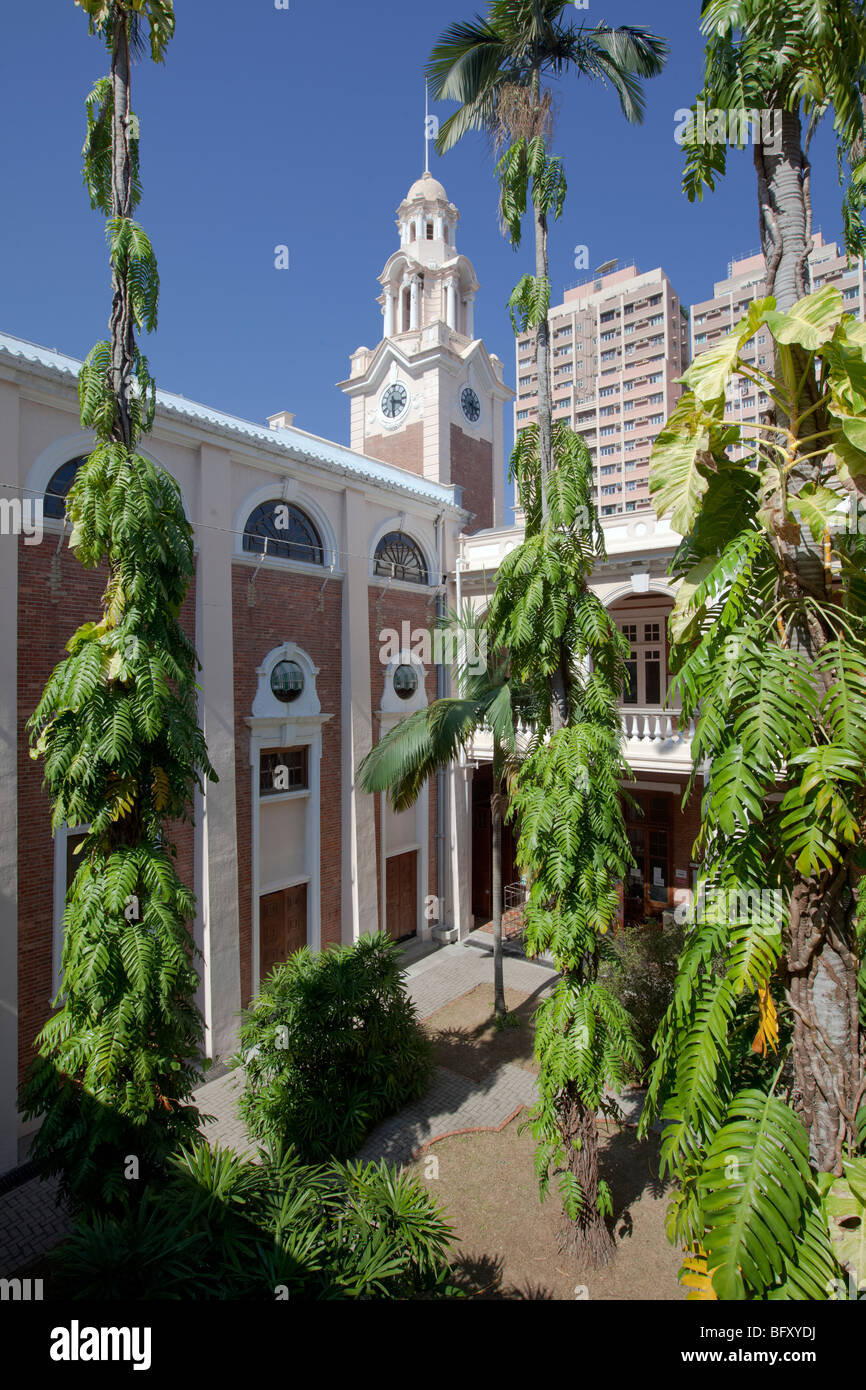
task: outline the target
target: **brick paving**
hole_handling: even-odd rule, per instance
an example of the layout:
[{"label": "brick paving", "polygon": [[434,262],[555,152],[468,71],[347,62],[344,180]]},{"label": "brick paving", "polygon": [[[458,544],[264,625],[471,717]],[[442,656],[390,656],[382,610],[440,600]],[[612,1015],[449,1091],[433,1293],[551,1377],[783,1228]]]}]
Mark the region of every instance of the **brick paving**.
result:
[{"label": "brick paving", "polygon": [[[369,1136],[358,1156],[406,1162],[419,1147],[444,1133],[471,1128],[499,1128],[519,1107],[533,1103],[536,1085],[532,1073],[506,1063],[479,1083],[438,1067],[426,1096],[385,1121]],[[33,1179],[0,1198],[0,1277],[7,1277],[45,1253],[72,1225],[66,1210],[55,1206],[56,1184]],[[492,942],[489,935],[475,931],[465,941],[442,948],[411,964],[405,971],[407,987],[422,1020],[483,982],[492,984]],[[238,1072],[227,1072],[204,1084],[194,1097],[201,1111],[215,1118],[203,1131],[209,1143],[232,1147],[239,1153],[254,1158],[256,1150],[236,1109],[241,1080]],[[527,994],[541,993],[557,976],[550,966],[507,953],[504,958],[504,985]]]}]

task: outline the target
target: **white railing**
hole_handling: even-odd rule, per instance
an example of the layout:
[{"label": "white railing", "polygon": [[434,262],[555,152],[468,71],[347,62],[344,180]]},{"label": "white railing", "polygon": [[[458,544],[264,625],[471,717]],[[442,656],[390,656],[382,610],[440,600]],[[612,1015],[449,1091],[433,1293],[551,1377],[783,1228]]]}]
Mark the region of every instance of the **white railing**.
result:
[{"label": "white railing", "polygon": [[679,711],[653,707],[622,706],[621,714],[625,737],[630,740],[658,743],[689,740],[693,737],[695,726],[693,719],[684,721]]}]

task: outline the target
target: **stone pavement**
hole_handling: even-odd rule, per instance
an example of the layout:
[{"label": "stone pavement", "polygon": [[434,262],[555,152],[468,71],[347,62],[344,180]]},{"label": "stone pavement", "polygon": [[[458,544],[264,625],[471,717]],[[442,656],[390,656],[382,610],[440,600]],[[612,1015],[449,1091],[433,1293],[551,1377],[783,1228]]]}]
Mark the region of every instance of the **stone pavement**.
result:
[{"label": "stone pavement", "polygon": [[[473,1128],[500,1128],[521,1106],[533,1103],[536,1085],[530,1072],[506,1063],[482,1082],[470,1081],[444,1068],[437,1068],[432,1085],[425,1096],[378,1126],[366,1141],[359,1156],[405,1163],[419,1147],[442,1134]],[[33,1179],[0,1197],[0,1277],[8,1277],[51,1248],[71,1225],[67,1212],[55,1206],[56,1185]],[[406,967],[406,984],[422,1020],[481,983],[492,983],[492,940],[489,934],[474,932],[466,940],[437,950]],[[203,1128],[209,1143],[229,1146],[253,1158],[256,1151],[236,1110],[241,1077],[230,1070],[205,1083],[194,1096],[202,1113],[214,1116],[214,1121]],[[510,954],[504,956],[504,985],[528,994],[540,994],[557,978],[554,969]]]}]

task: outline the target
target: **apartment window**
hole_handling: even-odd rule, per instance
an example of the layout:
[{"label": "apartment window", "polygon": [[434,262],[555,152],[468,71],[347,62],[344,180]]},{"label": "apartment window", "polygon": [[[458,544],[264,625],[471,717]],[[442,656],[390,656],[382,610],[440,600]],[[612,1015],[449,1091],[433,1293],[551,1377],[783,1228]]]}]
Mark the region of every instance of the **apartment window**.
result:
[{"label": "apartment window", "polygon": [[616,454],[616,446],[609,445],[601,447],[600,452],[601,456],[610,456]]},{"label": "apartment window", "polygon": [[605,505],[607,506],[602,506],[601,511],[602,516],[606,516],[616,514],[617,509],[615,505]]},{"label": "apartment window", "polygon": [[616,413],[617,408],[614,404],[609,406],[601,407],[599,411],[600,416],[610,416]]},{"label": "apartment window", "polygon": [[[635,442],[629,442],[624,445],[624,451],[628,453],[629,452],[633,452],[635,449]],[[632,462],[631,464],[627,464],[627,468],[636,466]]]},{"label": "apartment window", "polygon": [[615,349],[606,351],[601,354],[601,360],[604,362],[615,360],[617,356],[617,351]]},{"label": "apartment window", "polygon": [[[614,464],[602,466],[601,471],[602,476],[611,476],[616,470],[617,465]],[[606,452],[603,449],[602,453]]]},{"label": "apartment window", "polygon": [[624,315],[629,315],[633,313],[635,308],[634,304],[629,304],[624,307]]},{"label": "apartment window", "polygon": [[528,409],[524,409],[517,412],[517,420],[524,420],[528,418],[529,413]]},{"label": "apartment window", "polygon": [[601,342],[608,342],[615,341],[618,335],[615,330],[610,332],[601,333]]},{"label": "apartment window", "polygon": [[611,310],[604,313],[600,316],[600,322],[604,323],[611,322],[616,318],[616,311]]},{"label": "apartment window", "polygon": [[616,426],[603,426],[599,432],[601,436],[608,436],[613,435],[616,431]]},{"label": "apartment window", "polygon": [[[627,461],[625,466],[627,473],[635,470],[637,466],[636,461]],[[633,449],[633,445],[629,446]]]},{"label": "apartment window", "polygon": [[653,424],[661,424],[664,422],[664,418],[663,414],[657,414],[650,417],[646,423]]},{"label": "apartment window", "polygon": [[623,432],[632,432],[635,428],[635,421],[626,421],[623,425]]},{"label": "apartment window", "polygon": [[859,289],[855,287],[844,290],[844,298],[847,300],[853,300],[859,298]]},{"label": "apartment window", "polygon": [[636,491],[637,487],[637,482],[634,480],[628,480],[625,485],[627,492],[632,492]]},{"label": "apartment window", "polygon": [[601,493],[606,496],[615,495],[618,490],[616,485],[606,485],[601,487]]},{"label": "apartment window", "polygon": [[600,397],[608,397],[615,394],[615,387],[609,386],[600,389],[599,393]]},{"label": "apartment window", "polygon": [[628,401],[624,402],[622,408],[624,412],[634,411],[634,401]]}]

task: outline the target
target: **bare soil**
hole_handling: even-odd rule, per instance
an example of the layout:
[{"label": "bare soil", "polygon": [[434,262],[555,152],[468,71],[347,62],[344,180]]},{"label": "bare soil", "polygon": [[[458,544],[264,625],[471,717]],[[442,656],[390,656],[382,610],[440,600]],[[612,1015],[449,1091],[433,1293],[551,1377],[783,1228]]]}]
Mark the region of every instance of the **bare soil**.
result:
[{"label": "bare soil", "polygon": [[422,1026],[432,1040],[435,1063],[472,1080],[482,1080],[493,1070],[505,1063],[512,1063],[537,1074],[538,1069],[534,1057],[534,1030],[531,1019],[549,985],[530,996],[513,989],[505,988],[505,1000],[509,1015],[508,1024],[499,1030],[494,1023],[493,989],[491,984],[481,984],[453,1001],[426,1019]]},{"label": "bare soil", "polygon": [[[633,1127],[600,1124],[601,1174],[611,1186],[616,1258],[601,1270],[588,1269],[558,1250],[564,1218],[555,1185],[542,1204],[533,1160],[535,1144],[529,1132],[518,1132],[525,1113],[498,1132],[486,1131],[448,1137],[429,1146],[409,1168],[438,1200],[455,1232],[452,1257],[458,1282],[469,1297],[486,1300],[683,1300],[686,1294],[677,1281],[681,1255],[666,1241],[665,1220],[669,1189],[659,1178],[658,1140],[638,1141]],[[423,1026],[433,1042],[436,1064],[478,1081],[507,1061],[536,1073],[532,1017],[548,985],[529,996],[506,988],[506,1004],[517,1025],[498,1030],[493,1023],[493,986],[484,983],[427,1018]]]}]

